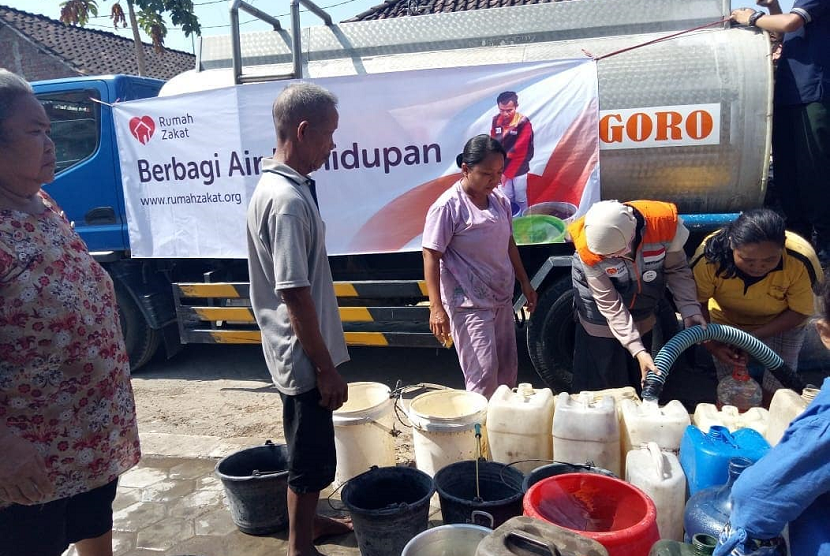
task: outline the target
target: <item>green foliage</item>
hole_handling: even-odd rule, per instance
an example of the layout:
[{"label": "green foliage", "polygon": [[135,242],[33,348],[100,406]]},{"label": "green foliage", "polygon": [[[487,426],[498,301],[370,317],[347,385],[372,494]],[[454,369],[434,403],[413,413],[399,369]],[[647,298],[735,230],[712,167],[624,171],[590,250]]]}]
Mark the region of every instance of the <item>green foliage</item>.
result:
[{"label": "green foliage", "polygon": [[98,9],[96,0],[66,0],[60,4],[61,11],[60,16],[60,21],[68,25],[78,24],[83,27],[88,21],[90,15],[94,17],[98,15]]},{"label": "green foliage", "polygon": [[197,17],[194,13],[193,0],[132,0],[135,6],[139,8],[138,17],[140,25],[148,34],[152,34],[149,29],[154,25],[158,25],[166,32],[166,28],[162,15],[169,14],[172,25],[181,28],[187,37],[193,34],[199,35],[201,30]]},{"label": "green foliage", "polygon": [[[121,4],[125,1],[131,14],[136,7],[135,15],[138,27],[151,37],[156,50],[160,50],[164,43],[164,39],[167,33],[167,28],[164,17],[168,15],[173,25],[180,28],[187,37],[193,34],[199,35],[201,30],[197,16],[193,13],[193,0],[115,0],[111,6],[110,17],[115,27],[127,27],[127,17]],[[98,7],[97,0],[66,0],[60,4],[61,10],[60,20],[65,24],[83,26],[87,24],[91,16],[98,16]]]}]

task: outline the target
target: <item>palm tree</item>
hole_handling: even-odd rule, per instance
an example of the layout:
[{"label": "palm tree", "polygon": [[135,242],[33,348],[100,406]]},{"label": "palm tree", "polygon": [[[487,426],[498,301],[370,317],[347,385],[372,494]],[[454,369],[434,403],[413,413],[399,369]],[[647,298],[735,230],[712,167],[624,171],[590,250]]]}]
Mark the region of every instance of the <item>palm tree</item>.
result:
[{"label": "palm tree", "polygon": [[[111,6],[110,17],[115,27],[121,26],[126,29],[128,16],[136,48],[136,58],[139,75],[146,75],[146,65],[143,46],[138,29],[144,30],[151,38],[156,52],[162,52],[167,31],[163,15],[169,13],[173,25],[180,27],[187,37],[193,33],[200,34],[200,27],[197,16],[193,12],[193,0],[115,0]],[[64,24],[85,26],[91,16],[98,16],[97,0],[65,0],[61,5],[60,19]],[[126,2],[127,8],[126,17],[122,4]]]}]

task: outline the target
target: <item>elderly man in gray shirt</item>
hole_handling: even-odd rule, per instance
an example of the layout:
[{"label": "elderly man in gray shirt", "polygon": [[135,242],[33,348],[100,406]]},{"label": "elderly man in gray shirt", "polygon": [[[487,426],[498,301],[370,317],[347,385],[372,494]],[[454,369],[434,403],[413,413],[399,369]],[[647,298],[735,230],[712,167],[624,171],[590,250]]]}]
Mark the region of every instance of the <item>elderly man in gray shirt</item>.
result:
[{"label": "elderly man in gray shirt", "polygon": [[312,542],[321,536],[348,532],[351,524],[316,515],[319,492],[333,481],[336,464],[332,413],[347,400],[348,388],[336,367],[349,360],[325,246],[325,227],[319,212],[314,181],[307,175],[323,166],[334,146],[333,135],[338,125],[337,98],[326,89],[309,83],[296,83],[286,87],[274,102],[272,111],[278,143],[273,158],[263,160],[263,173],[250,202],[247,215],[247,234],[251,300],[258,325],[262,331],[262,344],[266,362],[283,402],[284,431],[289,451],[288,503],[289,521],[289,556],[319,555]]}]

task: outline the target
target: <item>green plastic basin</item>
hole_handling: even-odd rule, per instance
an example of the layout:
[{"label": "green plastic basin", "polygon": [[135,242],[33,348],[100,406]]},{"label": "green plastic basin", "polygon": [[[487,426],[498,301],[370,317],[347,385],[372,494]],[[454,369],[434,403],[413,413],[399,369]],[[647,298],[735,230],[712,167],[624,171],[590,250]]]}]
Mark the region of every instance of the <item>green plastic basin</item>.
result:
[{"label": "green plastic basin", "polygon": [[559,243],[564,241],[566,226],[562,220],[554,216],[537,214],[513,218],[513,233],[516,243],[521,245],[545,243]]}]

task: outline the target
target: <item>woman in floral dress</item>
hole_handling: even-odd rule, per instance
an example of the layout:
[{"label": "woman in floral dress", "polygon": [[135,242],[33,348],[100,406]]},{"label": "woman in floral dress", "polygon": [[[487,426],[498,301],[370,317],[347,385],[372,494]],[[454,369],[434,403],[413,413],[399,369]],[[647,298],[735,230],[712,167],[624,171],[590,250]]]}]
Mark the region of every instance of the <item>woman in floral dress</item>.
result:
[{"label": "woman in floral dress", "polygon": [[55,154],[47,114],[24,79],[0,68],[0,556],[15,555],[59,556],[73,542],[81,556],[112,556],[112,507],[118,476],[138,462],[140,455],[134,402],[129,377],[129,365],[120,327],[112,279],[92,257],[61,211],[40,186],[54,178]]}]

